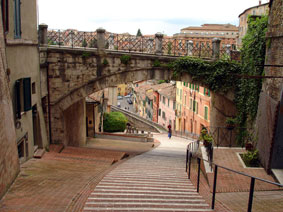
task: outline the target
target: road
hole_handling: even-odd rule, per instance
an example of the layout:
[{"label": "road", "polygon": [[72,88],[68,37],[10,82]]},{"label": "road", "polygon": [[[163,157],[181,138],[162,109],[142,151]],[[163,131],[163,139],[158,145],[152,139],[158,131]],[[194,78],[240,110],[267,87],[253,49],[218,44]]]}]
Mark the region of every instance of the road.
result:
[{"label": "road", "polygon": [[117,104],[119,104],[118,102],[120,102],[121,107],[119,108],[124,109],[125,109],[131,112],[134,112],[133,105],[134,104],[129,104],[127,101],[128,98],[129,100],[129,98],[133,101],[132,97],[127,98],[125,97],[123,95],[123,99],[118,99],[117,102]]}]

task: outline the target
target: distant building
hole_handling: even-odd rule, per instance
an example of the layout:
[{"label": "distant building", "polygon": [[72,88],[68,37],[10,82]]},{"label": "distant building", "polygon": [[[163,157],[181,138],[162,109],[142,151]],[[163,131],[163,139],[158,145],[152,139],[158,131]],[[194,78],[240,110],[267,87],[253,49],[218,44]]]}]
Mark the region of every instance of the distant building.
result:
[{"label": "distant building", "polygon": [[221,39],[221,47],[224,48],[228,45],[230,45],[233,50],[236,46],[236,39],[238,35],[238,29],[239,28],[234,25],[228,24],[204,24],[200,26],[192,26],[181,29],[181,32],[173,35],[173,37],[178,38],[183,38],[189,41],[193,42],[193,43],[194,48],[200,48],[201,45],[204,48],[212,49],[212,39],[217,38]]},{"label": "distant building", "polygon": [[176,99],[177,103],[176,104],[176,130],[178,131],[195,135],[199,135],[202,128],[205,127],[210,127],[210,112],[209,114],[211,104],[210,101],[211,100],[210,96],[211,94],[209,89],[200,86],[196,84],[189,83],[183,82],[177,82]]},{"label": "distant building", "polygon": [[175,85],[171,85],[169,86],[161,89],[160,88],[158,92],[160,95],[160,99],[158,115],[158,123],[164,127],[167,128],[168,125],[170,124],[172,128],[172,130],[175,130],[175,118],[176,98],[176,89]]},{"label": "distant building", "polygon": [[239,15],[239,36],[237,40],[237,46],[239,49],[242,45],[242,39],[245,35],[247,33],[248,27],[248,18],[250,15],[255,16],[267,15],[268,13],[269,7],[269,3],[261,4],[261,1],[259,1],[259,5],[252,7],[247,9]]},{"label": "distant building", "polygon": [[157,121],[161,118],[159,113],[159,109],[161,101],[160,98],[161,98],[160,95],[160,91],[164,88],[171,86],[173,85],[170,83],[160,83],[162,84],[154,85],[153,88],[153,116],[152,121],[156,122],[157,123],[159,122]]}]

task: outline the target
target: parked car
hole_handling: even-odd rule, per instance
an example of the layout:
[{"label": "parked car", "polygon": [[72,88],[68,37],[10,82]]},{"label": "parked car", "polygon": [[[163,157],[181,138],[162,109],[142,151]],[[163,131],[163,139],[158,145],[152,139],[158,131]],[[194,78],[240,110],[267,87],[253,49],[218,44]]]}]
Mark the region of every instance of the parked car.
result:
[{"label": "parked car", "polygon": [[123,96],[118,96],[117,99],[119,100],[123,99]]},{"label": "parked car", "polygon": [[121,107],[121,103],[119,101],[117,104],[118,107]]},{"label": "parked car", "polygon": [[132,100],[129,98],[127,100],[128,104],[133,104]]}]

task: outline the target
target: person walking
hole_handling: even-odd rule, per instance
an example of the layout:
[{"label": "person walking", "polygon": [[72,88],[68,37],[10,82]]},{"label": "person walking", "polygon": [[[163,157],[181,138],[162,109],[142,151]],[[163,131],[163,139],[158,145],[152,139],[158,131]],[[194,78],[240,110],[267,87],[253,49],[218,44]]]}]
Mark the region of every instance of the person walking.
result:
[{"label": "person walking", "polygon": [[169,123],[168,128],[168,135],[169,139],[171,139],[172,133],[171,125]]}]

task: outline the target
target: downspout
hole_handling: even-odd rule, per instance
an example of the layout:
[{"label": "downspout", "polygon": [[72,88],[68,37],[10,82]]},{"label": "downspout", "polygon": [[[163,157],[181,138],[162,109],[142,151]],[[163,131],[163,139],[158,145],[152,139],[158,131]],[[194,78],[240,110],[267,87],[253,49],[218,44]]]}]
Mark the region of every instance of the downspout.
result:
[{"label": "downspout", "polygon": [[52,135],[51,120],[51,112],[50,97],[50,93],[49,78],[49,64],[50,63],[46,62],[47,68],[47,82],[48,98],[48,116],[49,132],[49,143],[52,144]]}]

